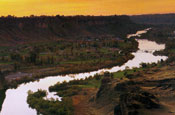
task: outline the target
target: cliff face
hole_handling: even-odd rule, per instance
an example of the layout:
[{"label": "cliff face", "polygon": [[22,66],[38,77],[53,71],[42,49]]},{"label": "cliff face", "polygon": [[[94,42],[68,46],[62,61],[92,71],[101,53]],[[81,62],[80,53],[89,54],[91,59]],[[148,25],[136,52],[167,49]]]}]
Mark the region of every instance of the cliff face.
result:
[{"label": "cliff face", "polygon": [[95,109],[99,111],[103,111],[101,112],[108,115],[165,115],[174,114],[175,112],[175,106],[174,108],[175,100],[174,101],[175,93],[175,76],[173,75],[175,67],[175,66],[168,66],[164,67],[156,67],[150,68],[145,71],[139,72],[139,74],[134,74],[137,76],[127,79],[106,79],[102,79],[102,84],[100,88],[96,94],[96,100],[94,101],[95,105]]},{"label": "cliff face", "polygon": [[101,16],[96,17],[86,16],[64,17],[60,16],[55,16],[57,17],[30,17],[18,18],[12,17],[4,18],[0,18],[0,45],[3,46],[13,45],[20,44],[37,42],[41,42],[53,40],[64,39],[80,39],[85,38],[92,37],[110,36],[124,37],[127,33],[132,33],[130,32],[136,31],[136,24],[131,21],[128,16],[109,16],[105,17]]}]

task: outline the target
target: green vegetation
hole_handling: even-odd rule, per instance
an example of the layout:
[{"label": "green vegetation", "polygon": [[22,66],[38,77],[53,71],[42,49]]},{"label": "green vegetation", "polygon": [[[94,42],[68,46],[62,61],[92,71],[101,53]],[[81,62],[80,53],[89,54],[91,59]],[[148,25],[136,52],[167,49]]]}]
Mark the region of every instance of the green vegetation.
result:
[{"label": "green vegetation", "polygon": [[83,88],[99,88],[101,84],[101,78],[102,80],[104,76],[100,75],[94,75],[96,76],[95,78],[91,77],[87,78],[84,80],[85,79],[78,80],[74,80],[69,82],[57,83],[56,85],[52,86],[49,87],[49,91],[52,92],[57,92],[57,96],[58,95],[62,97],[68,97],[76,95],[81,91],[82,91]]},{"label": "green vegetation", "polygon": [[[122,64],[121,59],[128,57],[129,60],[132,57],[130,53],[130,52],[138,50],[137,49],[137,42],[134,40],[124,40],[126,41],[120,40],[115,40],[114,38],[110,39],[104,39],[100,40],[84,41],[83,40],[77,41],[62,40],[52,43],[47,43],[39,45],[37,43],[34,47],[29,45],[24,47],[20,46],[17,51],[12,50],[14,49],[9,49],[6,56],[1,56],[0,59],[1,64],[13,64],[14,71],[23,69],[27,69],[34,66],[35,67],[52,67],[57,65],[72,64],[78,64],[78,65],[86,63],[91,64],[97,63],[98,64],[105,63],[105,61],[108,66],[112,63],[109,61],[114,61],[115,64]],[[121,53],[118,52],[120,51]]]},{"label": "green vegetation", "polygon": [[[20,45],[14,48],[14,47],[5,50],[7,54],[6,56],[0,56],[0,69],[6,71],[15,72],[19,72],[17,71],[28,73],[32,73],[32,76],[25,76],[21,77],[13,78],[13,80],[9,80],[8,85],[11,87],[17,87],[18,84],[26,82],[35,80],[46,76],[62,74],[87,72],[104,68],[109,68],[117,65],[121,65],[134,57],[131,53],[137,50],[138,44],[134,39],[124,40],[120,40],[113,38],[101,38],[101,40],[96,39],[88,40],[59,40],[56,42],[43,43],[39,44]],[[3,49],[2,52],[5,53]],[[7,79],[8,81],[8,76]]]},{"label": "green vegetation", "polygon": [[120,40],[113,38],[101,38],[101,40],[97,39],[87,40],[58,40],[57,42],[53,42],[38,44],[20,46],[13,48],[6,49],[7,55],[5,56],[0,56],[0,64],[1,62],[0,68],[4,70],[13,71],[11,72],[16,72],[20,71],[21,72],[32,73],[32,76],[24,76],[20,78],[13,79],[11,85],[14,86],[25,81],[25,82],[40,78],[45,76],[62,74],[75,73],[86,72],[96,70],[103,68],[109,68],[117,65],[121,65],[134,57],[131,53],[137,50],[138,44],[135,40],[131,39],[127,40]]},{"label": "green vegetation", "polygon": [[[62,101],[54,100],[47,100],[43,99],[44,96],[45,98],[47,94],[46,91],[38,90],[38,91],[34,93],[30,91],[29,90],[27,101],[31,108],[36,109],[38,113],[40,113],[44,115],[57,115],[72,115],[73,113],[72,99],[71,97],[78,94],[78,93],[82,91],[83,88],[99,88],[101,83],[101,78],[102,80],[104,76],[100,75],[96,75],[95,74],[96,78],[91,77],[84,80],[83,79],[79,80],[70,81],[69,83],[65,82],[61,83],[57,83],[56,85],[50,87],[49,90],[51,92],[57,92],[57,95],[61,96],[62,98],[63,96]],[[106,73],[106,74],[111,75],[113,74]]]},{"label": "green vegetation", "polygon": [[28,95],[27,102],[28,102],[30,107],[34,109],[36,109],[38,114],[49,115],[72,115],[73,113],[72,101],[71,98],[62,98],[62,101],[56,100],[45,100],[44,97],[46,97],[47,93],[45,92],[47,91],[39,90],[38,91],[34,93],[30,91],[28,92],[29,96]]},{"label": "green vegetation", "polygon": [[37,112],[42,114],[45,115],[50,115],[54,114],[63,115],[69,115],[73,114],[73,109],[71,97],[78,94],[82,91],[83,88],[99,88],[101,85],[101,80],[105,79],[107,78],[112,79],[113,75],[114,74],[106,73],[103,75],[95,75],[95,78],[91,77],[84,80],[83,79],[79,80],[70,81],[69,83],[65,82],[61,83],[57,83],[56,85],[49,87],[49,91],[52,92],[57,92],[57,95],[61,96],[62,98],[63,96],[62,101],[48,100],[44,100],[43,97],[46,97],[47,94],[46,91],[38,90],[38,91],[34,93],[30,91],[29,90],[27,101],[30,106],[31,107],[37,110]]},{"label": "green vegetation", "polygon": [[144,69],[142,68],[136,68],[132,69],[126,69],[126,70],[113,73],[114,74],[114,78],[121,78],[125,77],[129,74],[132,74],[136,72],[141,71]]}]

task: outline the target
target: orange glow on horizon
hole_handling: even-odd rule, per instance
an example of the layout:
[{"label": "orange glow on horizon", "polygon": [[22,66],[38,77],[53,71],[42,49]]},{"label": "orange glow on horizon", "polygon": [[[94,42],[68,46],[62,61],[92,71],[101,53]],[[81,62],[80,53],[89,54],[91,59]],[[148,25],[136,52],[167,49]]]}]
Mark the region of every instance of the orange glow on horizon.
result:
[{"label": "orange glow on horizon", "polygon": [[165,13],[171,13],[175,12],[175,0],[0,0],[0,16],[5,16],[10,15],[21,16],[38,15],[58,15],[56,14],[65,15],[105,15],[124,14],[132,15],[137,14],[144,14]]}]

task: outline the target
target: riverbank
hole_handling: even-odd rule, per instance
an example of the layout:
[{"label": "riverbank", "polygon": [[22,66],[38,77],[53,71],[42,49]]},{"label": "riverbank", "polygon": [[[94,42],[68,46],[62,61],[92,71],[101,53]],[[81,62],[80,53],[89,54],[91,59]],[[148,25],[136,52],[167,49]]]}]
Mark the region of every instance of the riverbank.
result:
[{"label": "riverbank", "polygon": [[[96,97],[96,93],[97,93],[100,87],[110,81],[116,81],[116,79],[126,79],[125,76],[129,77],[130,76],[135,75],[139,73],[145,69],[139,68],[132,70],[127,70],[119,72],[113,73],[106,72],[104,75],[99,75],[97,74],[93,77],[86,78],[85,80],[74,80],[69,82],[57,83],[56,85],[52,86],[49,87],[49,91],[52,92],[57,92],[56,96],[57,95],[63,97],[61,102],[59,101],[55,101],[55,105],[57,102],[57,106],[58,105],[62,103],[66,103],[70,106],[64,107],[65,108],[69,109],[65,111],[66,113],[64,114],[68,114],[71,110],[71,113],[77,114],[77,115],[84,111],[82,114],[84,113],[85,114],[91,113],[91,111],[89,111],[89,108],[94,108],[89,106],[88,105],[89,102],[93,102]],[[54,106],[49,106],[49,108],[52,108],[52,111],[49,111],[48,107],[45,107],[39,103],[49,103],[49,101],[47,100],[41,99],[43,100],[39,99],[34,100],[36,94],[39,93],[40,93],[39,97],[41,96],[42,98],[41,91],[37,91],[39,92],[31,93],[30,92],[27,101],[28,99],[29,106],[37,110],[37,112],[42,114],[49,113],[47,114],[57,113],[57,115],[62,108],[60,107],[56,109]],[[92,112],[98,113],[99,112],[95,111]],[[68,98],[71,101],[67,101]],[[36,101],[40,101],[41,102],[36,102]],[[79,109],[76,107],[80,107]],[[42,92],[46,92],[44,91],[42,91]],[[38,107],[38,109],[35,108]]]},{"label": "riverbank", "polygon": [[162,44],[160,43],[164,43],[165,45],[165,49],[161,51],[158,51],[154,52],[154,55],[163,55],[168,56],[168,57],[167,61],[166,59],[167,65],[175,65],[175,60],[174,62],[175,56],[175,35],[174,33],[175,27],[173,24],[172,26],[166,25],[156,25],[158,26],[153,26],[152,30],[150,31],[147,32],[149,33],[142,35],[144,36],[142,36],[137,39],[147,39],[153,41],[157,41],[155,42]]},{"label": "riverbank", "polygon": [[[59,49],[59,54],[52,52],[54,54],[44,54],[40,55],[36,54],[36,62],[30,63],[30,64],[24,60],[18,62],[19,66],[16,72],[12,72],[8,75],[5,77],[10,87],[15,87],[19,84],[22,83],[36,80],[47,76],[51,76],[62,75],[80,73],[94,71],[104,68],[110,68],[114,66],[120,66],[127,62],[129,60],[133,59],[134,57],[131,53],[137,50],[138,48],[138,43],[134,40],[125,40],[127,41],[121,40],[110,39],[108,40],[104,40],[96,42],[92,41],[90,42],[68,43],[64,41],[59,44],[61,44],[66,47],[63,51]],[[38,46],[39,47],[34,49],[42,48],[44,46]],[[58,46],[53,46],[54,49]],[[26,65],[22,64],[26,62]],[[93,45],[95,42],[96,46]],[[83,46],[81,45],[87,45],[85,46],[81,47]],[[49,47],[51,46],[49,43]],[[45,64],[48,63],[49,60],[49,64]],[[74,46],[77,45],[76,47]],[[73,49],[71,48],[74,47]],[[42,59],[47,59],[45,60]],[[63,60],[61,61],[58,60]]]},{"label": "riverbank", "polygon": [[93,64],[88,65],[90,64],[83,64],[79,65],[75,64],[70,65],[66,66],[67,65],[63,66],[68,68],[62,70],[61,67],[48,68],[36,70],[33,71],[34,70],[29,70],[27,71],[32,71],[32,76],[23,76],[21,77],[19,76],[11,78],[6,77],[6,78],[8,82],[6,83],[10,85],[7,85],[11,87],[15,87],[19,84],[31,81],[35,81],[35,80],[49,76],[54,76],[61,75],[72,74],[88,72],[92,71],[96,71],[100,69],[111,68],[115,66],[120,66],[125,63],[129,60],[133,59],[134,57],[134,56],[130,54],[131,55],[126,55],[127,57],[126,59],[125,56],[121,57],[122,58],[122,62],[121,60],[120,62],[116,60],[117,61],[110,61],[104,62],[99,65],[98,64],[93,66],[91,65]]},{"label": "riverbank", "polygon": [[[104,73],[104,75],[97,75],[93,78],[91,77],[84,80],[80,80],[70,81],[69,83],[63,82],[65,83],[58,83],[55,85],[50,87],[49,89],[52,93],[52,91],[57,92],[57,95],[61,96],[64,98],[68,98],[72,100],[70,103],[74,109],[73,113],[76,115],[82,114],[83,115],[89,115],[93,113],[96,115],[100,114],[105,115],[107,114],[112,115],[116,113],[124,112],[129,113],[151,114],[155,115],[161,113],[166,114],[174,112],[173,105],[174,101],[169,98],[175,97],[174,88],[174,79],[175,79],[173,75],[175,66],[168,67],[163,64],[165,63],[160,63],[157,65],[153,64],[144,66],[143,68],[128,70],[123,71],[114,73]],[[132,99],[132,101],[125,101],[121,98]],[[130,105],[123,107],[120,105]],[[42,112],[38,109],[37,110],[38,112]],[[29,102],[30,106],[33,105]]]}]

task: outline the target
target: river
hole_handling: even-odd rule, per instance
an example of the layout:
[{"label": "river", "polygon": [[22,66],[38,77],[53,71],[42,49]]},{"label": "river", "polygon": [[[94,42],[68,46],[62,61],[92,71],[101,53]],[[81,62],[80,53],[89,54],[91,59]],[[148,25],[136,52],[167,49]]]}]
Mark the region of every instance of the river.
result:
[{"label": "river", "polygon": [[[121,66],[116,66],[110,69],[99,69],[101,70],[85,73],[74,74],[62,76],[58,75],[59,76],[51,76],[41,79],[37,81],[31,82],[25,84],[21,84],[18,88],[14,89],[8,89],[6,92],[6,97],[3,103],[1,113],[0,111],[0,115],[35,115],[37,114],[35,109],[31,109],[27,103],[27,96],[28,96],[27,92],[30,90],[34,92],[35,92],[39,89],[46,90],[48,91],[49,86],[56,84],[58,82],[69,81],[71,80],[84,78],[107,71],[112,72],[116,72],[120,70],[124,70],[127,67],[131,68],[136,67],[140,67],[140,64],[143,63],[151,63],[155,62],[156,63],[161,60],[165,60],[168,58],[165,56],[155,56],[154,57],[153,52],[160,50],[162,50],[166,47],[165,46],[164,44],[157,44],[156,42],[145,40],[147,39],[141,40],[142,39],[137,39],[137,40],[139,44],[139,50],[132,55],[136,56],[131,60],[130,60],[123,65]],[[133,37],[140,37],[142,33],[143,34],[150,30],[151,29],[144,29],[146,30],[139,31],[135,34],[131,34],[127,36],[128,38]],[[53,93],[48,92],[48,96],[46,97],[47,99],[52,98],[56,99],[56,98],[60,99],[60,97],[58,97]]]}]

